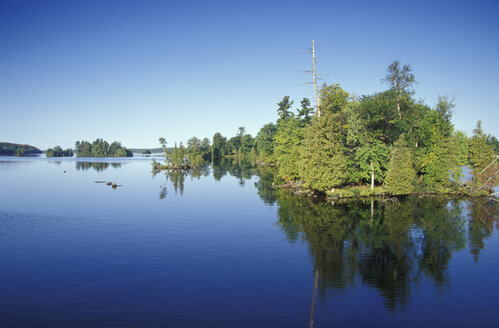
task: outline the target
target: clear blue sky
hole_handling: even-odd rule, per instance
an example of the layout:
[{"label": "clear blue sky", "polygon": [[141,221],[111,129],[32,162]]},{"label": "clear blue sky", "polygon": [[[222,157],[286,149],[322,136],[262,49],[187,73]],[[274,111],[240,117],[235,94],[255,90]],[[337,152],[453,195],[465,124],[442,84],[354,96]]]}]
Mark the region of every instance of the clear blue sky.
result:
[{"label": "clear blue sky", "polygon": [[322,41],[317,46],[318,69],[327,83],[337,83],[355,95],[370,94],[387,88],[379,81],[385,74],[387,66],[395,59],[412,66],[417,81],[416,96],[433,106],[439,94],[454,97],[456,106],[453,121],[456,127],[470,134],[478,119],[483,120],[484,131],[498,136],[499,50],[499,4],[495,1],[118,1],[48,1],[0,0],[0,141],[32,144],[42,149],[55,146],[73,147],[76,140],[93,140],[100,137],[110,141],[118,140],[128,147],[158,147],[158,137],[165,137],[171,146],[174,141],[186,141],[190,136],[211,137],[217,131],[230,137],[243,125],[254,136],[262,125],[276,119],[276,103],[287,94],[298,104],[302,97],[313,98],[313,86],[304,84],[312,78],[299,72],[311,67],[310,55],[303,53],[314,39]]}]

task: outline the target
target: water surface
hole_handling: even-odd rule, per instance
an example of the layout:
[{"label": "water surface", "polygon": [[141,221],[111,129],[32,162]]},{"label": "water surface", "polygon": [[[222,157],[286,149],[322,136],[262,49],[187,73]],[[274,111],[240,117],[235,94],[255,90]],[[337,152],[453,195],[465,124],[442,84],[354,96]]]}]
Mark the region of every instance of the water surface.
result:
[{"label": "water surface", "polygon": [[[321,327],[340,326],[363,327],[442,327],[495,327],[499,300],[499,242],[497,205],[493,201],[440,198],[403,199],[399,202],[366,201],[334,204],[313,198],[293,196],[285,191],[272,189],[273,176],[270,169],[257,169],[248,164],[214,167],[195,172],[152,175],[149,158],[93,160],[85,159],[1,158],[0,168],[0,326],[5,327]],[[114,181],[120,186],[115,189],[96,181]]]}]

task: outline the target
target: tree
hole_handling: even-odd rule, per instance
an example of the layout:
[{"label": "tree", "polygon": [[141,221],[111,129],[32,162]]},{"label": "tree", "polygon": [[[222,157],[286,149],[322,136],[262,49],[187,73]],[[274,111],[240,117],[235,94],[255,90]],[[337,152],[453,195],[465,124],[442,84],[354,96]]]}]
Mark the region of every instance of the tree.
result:
[{"label": "tree", "polygon": [[277,102],[278,107],[277,111],[278,111],[279,118],[278,121],[288,119],[286,118],[293,117],[293,113],[290,110],[290,109],[294,102],[289,100],[289,96],[284,96],[282,100],[278,103]]},{"label": "tree", "polygon": [[488,192],[492,191],[498,182],[499,170],[498,155],[495,155],[493,150],[487,143],[487,137],[484,133],[481,127],[481,121],[478,121],[472,137],[469,142],[469,162],[473,168],[472,175],[473,173],[473,183],[472,192],[477,193],[485,191]]},{"label": "tree", "polygon": [[390,160],[388,164],[388,168],[385,181],[385,187],[389,194],[396,195],[403,195],[412,193],[414,189],[414,182],[416,174],[413,168],[413,162],[411,150],[407,146],[406,140],[404,135],[401,135],[398,140],[394,143],[392,151],[391,150]]},{"label": "tree", "polygon": [[245,155],[249,154],[254,147],[254,138],[250,135],[252,134],[247,134],[243,136],[241,142],[241,152],[244,156]]},{"label": "tree", "polygon": [[267,162],[275,162],[274,151],[274,138],[277,131],[277,126],[272,123],[268,123],[263,126],[258,133],[255,139],[255,145],[256,145],[260,160]]},{"label": "tree", "polygon": [[396,60],[388,66],[387,71],[387,75],[382,80],[382,82],[389,84],[396,94],[397,106],[397,112],[400,120],[402,118],[401,107],[400,102],[402,97],[413,94],[413,90],[410,89],[415,82],[415,77],[412,73],[412,68],[408,65],[404,65],[401,67],[400,61]]},{"label": "tree", "polygon": [[196,137],[192,137],[187,141],[186,158],[187,156],[189,166],[194,168],[198,168],[203,165],[204,162],[203,155],[201,148],[201,141],[200,139]]},{"label": "tree", "polygon": [[215,161],[216,160],[223,157],[226,153],[227,145],[227,138],[223,136],[218,132],[214,134],[212,141],[212,157]]},{"label": "tree", "polygon": [[354,158],[356,163],[358,163],[358,168],[356,172],[362,180],[368,180],[370,177],[371,189],[373,191],[375,181],[379,183],[383,182],[386,170],[389,151],[388,147],[383,143],[377,140],[372,140],[372,141],[363,143],[357,150]]},{"label": "tree", "polygon": [[245,127],[242,126],[238,128],[238,132],[237,137],[238,135],[241,139],[245,134]]},{"label": "tree", "polygon": [[320,110],[321,114],[327,111],[332,113],[336,113],[345,109],[350,99],[349,93],[344,90],[337,84],[329,85],[323,84],[323,85],[320,91]]},{"label": "tree", "polygon": [[305,186],[323,192],[346,182],[347,176],[347,160],[344,154],[344,148],[342,142],[342,134],[341,121],[339,114],[335,114],[330,111],[323,111],[321,117],[315,117],[310,125],[305,128],[305,137],[303,143],[301,161],[301,174]]},{"label": "tree", "polygon": [[482,122],[478,120],[476,128],[473,131],[473,135],[469,142],[469,161],[475,172],[479,172],[483,170],[489,163],[491,163],[494,157],[494,152],[491,147],[487,143],[487,137],[484,133],[481,126]]},{"label": "tree", "polygon": [[292,117],[288,117],[288,118],[279,122],[277,128],[274,141],[274,152],[276,156],[276,160],[278,165],[278,176],[289,182],[297,179],[300,175],[300,169],[298,164],[300,157],[302,140],[303,142],[304,132],[296,118]]},{"label": "tree", "polygon": [[303,98],[301,102],[301,109],[298,110],[298,118],[302,126],[306,126],[306,125],[310,124],[311,118],[311,113],[313,112],[313,108],[311,107],[310,100],[307,98]]}]

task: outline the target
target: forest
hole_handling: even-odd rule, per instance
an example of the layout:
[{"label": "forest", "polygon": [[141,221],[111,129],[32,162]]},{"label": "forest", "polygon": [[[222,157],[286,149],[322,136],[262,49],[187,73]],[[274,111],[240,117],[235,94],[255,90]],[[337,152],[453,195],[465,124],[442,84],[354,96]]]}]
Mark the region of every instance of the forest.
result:
[{"label": "forest", "polygon": [[[245,127],[240,127],[236,135],[229,139],[215,132],[210,145],[210,139],[190,138],[185,148],[182,143],[171,150],[166,148],[166,141],[161,137],[160,142],[165,150],[166,168],[194,168],[203,165],[204,161],[215,160],[225,157],[244,157],[263,165],[277,166],[279,180],[289,186],[295,186],[335,196],[349,196],[381,194],[391,195],[456,193],[472,195],[489,195],[498,182],[498,159],[499,142],[495,136],[485,134],[482,128],[482,122],[478,121],[471,138],[464,132],[455,129],[452,120],[454,104],[452,99],[441,95],[433,107],[414,97],[416,80],[411,67],[395,61],[387,67],[386,76],[381,80],[387,85],[387,89],[373,94],[354,97],[338,84],[323,84],[319,91],[318,106],[314,110],[309,99],[302,99],[296,112],[293,108],[294,101],[287,95],[277,104],[277,120],[264,125],[255,137],[245,133]],[[473,177],[471,181],[463,181],[463,167],[469,167]],[[162,166],[155,162],[157,169]]]},{"label": "forest", "polygon": [[33,146],[25,144],[19,144],[3,142],[0,142],[0,155],[9,155],[21,156],[28,155],[41,154],[42,152],[41,150]]},{"label": "forest", "polygon": [[115,141],[110,144],[106,141],[102,139],[98,138],[92,143],[83,140],[75,142],[75,152],[77,157],[133,157],[132,151],[122,146],[121,142]]}]

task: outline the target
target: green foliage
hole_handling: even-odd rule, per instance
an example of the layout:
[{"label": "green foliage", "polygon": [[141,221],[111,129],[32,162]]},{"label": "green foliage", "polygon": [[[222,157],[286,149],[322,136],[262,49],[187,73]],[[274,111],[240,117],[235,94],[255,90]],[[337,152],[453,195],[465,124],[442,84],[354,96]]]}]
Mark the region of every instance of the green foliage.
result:
[{"label": "green foliage", "polygon": [[469,139],[465,132],[457,130],[454,134],[454,139],[456,140],[457,144],[457,162],[459,166],[464,166],[468,163],[469,143]]},{"label": "green foliage", "polygon": [[133,153],[129,150],[121,145],[121,143],[116,141],[111,144],[111,145],[106,141],[102,139],[98,138],[91,144],[87,141],[82,140],[75,143],[75,152],[77,157],[133,157]]},{"label": "green foliage", "polygon": [[303,143],[300,169],[303,180],[306,187],[323,192],[334,187],[342,185],[347,180],[347,161],[344,152],[342,141],[341,121],[339,115],[327,110],[320,118],[314,118],[311,125],[305,128],[305,137]]},{"label": "green foliage", "polygon": [[284,96],[281,102],[277,103],[278,107],[277,111],[279,116],[278,121],[278,122],[281,120],[285,120],[294,116],[290,109],[294,102],[289,100],[289,96]]},{"label": "green foliage", "polygon": [[40,154],[43,152],[42,151],[35,147],[30,145],[22,144],[17,144],[4,142],[0,142],[0,155],[15,155],[19,156],[35,154]]},{"label": "green foliage", "polygon": [[475,172],[481,172],[485,167],[491,163],[494,157],[494,152],[492,148],[487,144],[487,137],[484,133],[481,126],[482,122],[478,120],[477,126],[473,132],[473,136],[469,141],[469,161]]},{"label": "green foliage", "polygon": [[298,109],[298,114],[297,116],[299,120],[302,127],[307,125],[310,124],[312,116],[311,113],[313,112],[313,108],[311,107],[310,100],[307,98],[303,98],[301,102],[301,109]]},{"label": "green foliage", "polygon": [[301,147],[304,136],[304,130],[300,127],[300,123],[295,117],[288,117],[287,119],[279,121],[275,137],[274,150],[279,167],[278,176],[288,181],[295,181],[300,175],[300,169],[298,164],[300,159],[300,155],[302,150]]},{"label": "green foliage", "polygon": [[219,159],[226,155],[227,149],[227,139],[218,132],[214,134],[212,141],[212,157],[214,160]]},{"label": "green foliage", "polygon": [[387,192],[393,195],[403,195],[412,193],[414,189],[414,182],[416,174],[413,168],[413,162],[411,150],[408,147],[404,135],[401,135],[398,140],[394,143],[392,151],[391,150],[390,160],[388,164],[388,169],[386,174],[385,185]]},{"label": "green foliage", "polygon": [[320,108],[322,113],[328,112],[333,113],[337,113],[343,110],[347,106],[350,99],[350,95],[337,84],[329,85],[324,84],[320,90]]},{"label": "green foliage", "polygon": [[271,163],[275,162],[274,151],[274,138],[276,134],[277,130],[277,126],[272,123],[268,123],[263,126],[258,133],[255,139],[255,144],[257,148],[259,158],[264,162]]},{"label": "green foliage", "polygon": [[498,154],[499,152],[499,140],[494,136],[490,134],[486,136],[488,137],[487,138],[486,141],[488,146],[493,150],[495,154]]},{"label": "green foliage", "polygon": [[55,146],[57,147],[47,149],[46,154],[47,157],[71,157],[73,156],[73,152],[71,148],[64,150],[59,146]]},{"label": "green foliage", "polygon": [[449,137],[444,139],[443,139],[433,147],[432,151],[427,155],[423,164],[421,171],[424,174],[423,181],[426,187],[431,191],[444,191],[443,188],[450,187],[451,183],[451,175],[455,180],[459,180],[462,176],[461,169],[461,165],[459,161],[459,144],[457,139],[453,137]]},{"label": "green foliage", "polygon": [[364,142],[357,150],[354,157],[354,161],[356,165],[353,176],[351,179],[356,182],[359,181],[370,183],[371,175],[374,174],[374,181],[379,184],[383,183],[387,166],[389,152],[389,148],[383,143],[377,140],[374,140],[370,142]]},{"label": "green foliage", "polygon": [[244,155],[248,155],[255,146],[255,141],[253,137],[249,134],[245,134],[242,138],[241,141],[241,153]]}]

